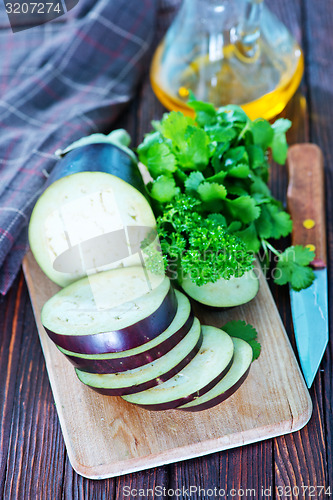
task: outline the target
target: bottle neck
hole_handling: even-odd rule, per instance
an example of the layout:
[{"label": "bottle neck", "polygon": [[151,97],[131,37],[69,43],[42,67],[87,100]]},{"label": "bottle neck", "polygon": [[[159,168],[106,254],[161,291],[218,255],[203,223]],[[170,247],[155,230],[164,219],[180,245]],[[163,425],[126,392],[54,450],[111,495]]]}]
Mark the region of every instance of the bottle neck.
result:
[{"label": "bottle neck", "polygon": [[239,58],[251,61],[258,55],[259,47],[258,42],[261,34],[260,29],[261,17],[264,0],[185,0],[183,4],[180,17],[182,18],[179,24],[181,29],[188,27],[198,44],[207,44],[210,46],[203,49],[205,53],[209,52],[209,61],[216,61],[223,58],[223,52],[225,48],[231,45],[236,47]]},{"label": "bottle neck", "polygon": [[235,31],[235,38],[234,43],[242,56],[250,59],[255,57],[259,49],[258,45],[258,41],[261,35],[260,28],[261,16],[262,14],[263,0],[247,0],[245,8],[244,16],[239,22]]}]

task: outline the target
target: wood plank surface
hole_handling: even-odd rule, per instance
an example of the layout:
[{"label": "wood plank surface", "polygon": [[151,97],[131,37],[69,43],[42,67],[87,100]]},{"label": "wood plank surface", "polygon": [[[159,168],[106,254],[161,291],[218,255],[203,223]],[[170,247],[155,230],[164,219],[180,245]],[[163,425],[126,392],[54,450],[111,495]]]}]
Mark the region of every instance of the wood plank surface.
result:
[{"label": "wood plank surface", "polygon": [[[309,493],[306,489],[307,485],[312,487],[312,494],[316,495],[322,485],[326,488],[330,484],[327,479],[325,458],[326,454],[326,448],[322,399],[322,391],[321,372],[319,372],[312,387],[311,392],[313,403],[313,416],[308,426],[297,433],[274,439],[275,474],[274,481],[277,496],[283,492],[291,492],[296,484],[301,494],[304,490],[305,499]],[[311,100],[304,83],[283,114],[287,117],[294,117],[292,127],[288,134],[288,143],[292,144],[310,141],[310,113],[310,104]],[[285,167],[275,165],[272,171],[271,185],[274,195],[285,202],[287,190],[287,176]],[[286,325],[290,324],[290,331],[293,332],[289,298],[285,296],[281,287],[272,286],[273,295],[279,306],[280,313],[284,314],[284,321]],[[294,336],[291,337],[295,352],[297,352]],[[287,245],[282,243],[281,250]],[[301,490],[303,485],[305,489]]]},{"label": "wood plank surface", "polygon": [[297,363],[265,279],[259,267],[260,289],[257,297],[247,304],[220,312],[207,308],[195,306],[194,311],[203,324],[220,326],[233,319],[243,319],[256,327],[262,348],[261,357],[252,365],[249,376],[244,384],[230,399],[210,410],[189,414],[173,410],[158,412],[144,410],[115,397],[101,396],[85,386],[78,380],[71,364],[58,350],[47,336],[40,322],[40,311],[45,301],[57,291],[58,287],[48,280],[39,268],[32,255],[28,253],[23,266],[35,315],[50,381],[69,458],[74,469],[83,476],[94,479],[106,478],[207,454],[298,430],[308,422],[312,411],[312,404]]},{"label": "wood plank surface", "polygon": [[313,425],[320,436],[321,448],[318,452],[324,462],[323,471],[318,479],[333,488],[333,333],[333,310],[332,306],[333,276],[332,258],[333,254],[333,212],[332,207],[333,185],[333,143],[332,139],[333,133],[333,96],[332,92],[333,66],[332,62],[333,42],[332,34],[333,26],[333,13],[332,8],[327,9],[327,4],[321,1],[314,9],[311,1],[306,0],[305,5],[306,13],[304,30],[306,34],[307,45],[308,75],[308,96],[310,120],[310,139],[320,146],[324,153],[326,196],[326,223],[328,231],[328,256],[330,263],[328,267],[329,299],[329,321],[330,335],[329,344],[324,357],[319,376],[315,382],[316,397],[320,406],[320,421],[314,420]]}]

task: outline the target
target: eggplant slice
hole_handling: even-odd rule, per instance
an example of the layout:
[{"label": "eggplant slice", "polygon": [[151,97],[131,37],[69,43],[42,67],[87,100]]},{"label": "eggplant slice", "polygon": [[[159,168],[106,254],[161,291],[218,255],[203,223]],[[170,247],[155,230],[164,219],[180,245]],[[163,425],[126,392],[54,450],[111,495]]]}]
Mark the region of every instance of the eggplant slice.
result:
[{"label": "eggplant slice", "polygon": [[155,410],[162,410],[175,408],[192,400],[207,392],[219,382],[226,374],[232,365],[234,350],[234,345],[230,336],[225,332],[220,329],[210,326],[202,326],[203,336],[203,342],[199,352],[187,366],[172,378],[162,384],[144,391],[122,397],[127,401],[138,405],[146,409]]},{"label": "eggplant slice", "polygon": [[160,358],[144,366],[123,372],[108,374],[95,374],[89,373],[76,369],[76,373],[80,381],[102,394],[111,396],[118,395],[131,394],[148,389],[162,383],[181,371],[197,354],[202,344],[202,335],[201,326],[199,320],[195,317],[192,327],[186,336],[170,351]]},{"label": "eggplant slice", "polygon": [[158,336],[152,340],[142,345],[130,350],[115,353],[99,354],[79,354],[64,349],[58,346],[58,348],[71,362],[76,368],[92,373],[114,373],[136,368],[152,362],[164,355],[179,343],[189,331],[193,324],[194,318],[190,303],[187,297],[177,290],[175,290],[178,306],[176,316],[168,328]]},{"label": "eggplant slice", "polygon": [[177,313],[177,300],[169,278],[151,273],[148,282],[142,267],[129,267],[116,269],[92,275],[76,282],[61,290],[45,303],[41,312],[41,320],[49,336],[58,346],[77,353],[90,354],[97,354],[122,351],[135,348],[155,338],[168,328]]},{"label": "eggplant slice", "polygon": [[249,373],[253,355],[251,346],[244,340],[237,338],[232,338],[234,345],[234,357],[232,366],[228,372],[210,391],[186,404],[179,407],[177,409],[185,411],[199,411],[211,408],[224,401],[233,394],[243,383]]}]

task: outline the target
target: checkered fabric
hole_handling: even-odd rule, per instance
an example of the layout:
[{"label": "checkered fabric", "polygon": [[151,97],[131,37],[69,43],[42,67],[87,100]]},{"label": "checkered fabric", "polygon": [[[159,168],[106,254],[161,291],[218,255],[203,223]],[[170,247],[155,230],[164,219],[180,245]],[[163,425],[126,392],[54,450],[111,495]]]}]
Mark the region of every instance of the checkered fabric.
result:
[{"label": "checkered fabric", "polygon": [[156,0],[80,0],[77,6],[65,15],[52,22],[12,34],[4,5],[0,0],[0,261],[0,293],[5,294],[15,278],[27,248],[27,225],[31,211],[37,198],[43,190],[46,178],[56,161],[54,154],[56,150],[85,135],[100,131],[105,132],[112,129],[112,124],[128,101],[132,98],[143,70],[147,70],[147,52],[154,33],[156,9]]}]

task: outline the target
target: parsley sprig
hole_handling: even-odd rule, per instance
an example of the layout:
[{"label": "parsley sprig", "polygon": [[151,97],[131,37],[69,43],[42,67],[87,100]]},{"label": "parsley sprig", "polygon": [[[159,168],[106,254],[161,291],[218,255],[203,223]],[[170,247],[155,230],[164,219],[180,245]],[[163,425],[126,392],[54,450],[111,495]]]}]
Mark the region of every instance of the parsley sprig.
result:
[{"label": "parsley sprig", "polygon": [[[194,209],[200,218],[200,230],[210,231],[203,221],[208,218],[224,229],[223,234],[239,238],[245,245],[246,251],[256,253],[263,249],[268,259],[270,249],[278,259],[275,282],[279,284],[290,283],[295,290],[299,290],[310,285],[315,277],[308,265],[314,257],[310,251],[302,247],[291,247],[282,253],[275,249],[272,242],[290,234],[292,229],[292,220],[279,201],[273,197],[267,184],[269,175],[268,151],[271,151],[273,159],[280,164],[285,163],[287,151],[286,131],[291,127],[291,121],[284,119],[277,119],[272,125],[264,119],[250,120],[240,107],[233,105],[225,106],[217,109],[211,104],[193,100],[188,104],[195,110],[195,118],[186,117],[180,112],[171,112],[164,115],[161,121],[153,122],[154,130],[146,136],[138,151],[140,161],[146,165],[153,179],[148,187],[149,193],[154,202],[155,208],[162,218],[164,210],[170,211],[170,207],[181,194],[183,203],[194,198],[198,201]],[[164,226],[166,220],[159,222],[166,232],[160,234],[166,255],[170,255],[169,247],[179,235],[171,236],[171,226]],[[187,252],[188,258],[196,259],[196,253]],[[182,263],[190,267],[190,263],[183,258]],[[210,273],[206,279],[214,279],[214,273]],[[196,233],[198,239],[204,235]]]},{"label": "parsley sprig", "polygon": [[[185,276],[189,276],[193,282],[200,286],[210,282],[215,282],[220,278],[228,279],[232,276],[240,277],[253,267],[253,253],[247,250],[245,245],[237,236],[230,233],[221,225],[222,218],[217,214],[203,218],[195,209],[200,205],[200,201],[187,195],[179,195],[169,204],[165,206],[163,214],[157,220],[157,230],[160,238],[162,254],[165,258],[166,269],[171,277],[177,279],[180,284]],[[152,262],[148,261],[149,268]]]}]

